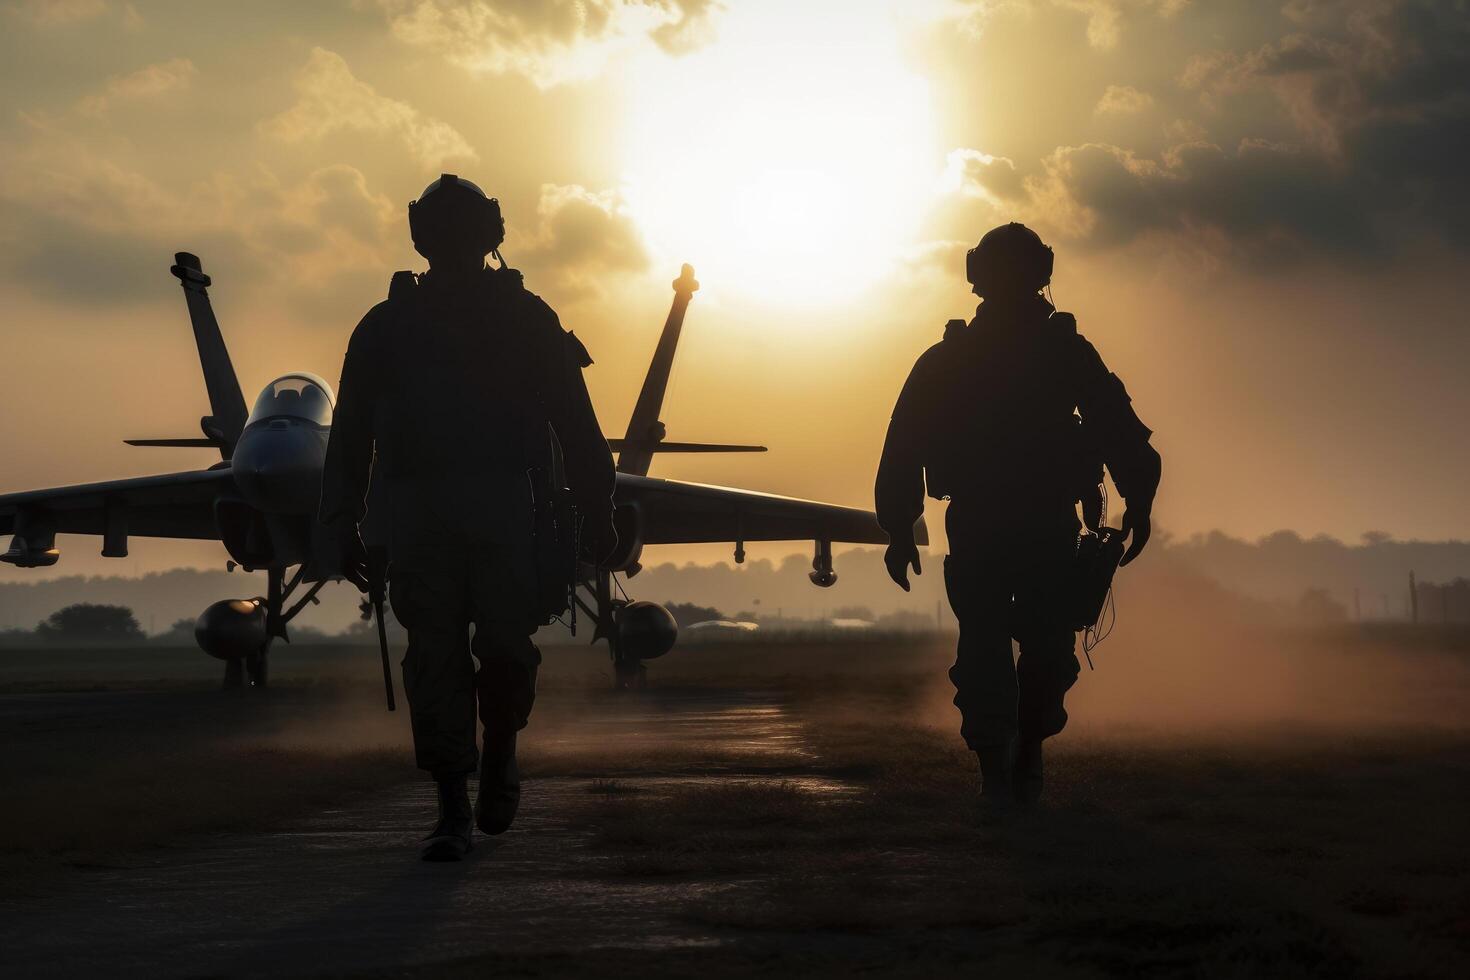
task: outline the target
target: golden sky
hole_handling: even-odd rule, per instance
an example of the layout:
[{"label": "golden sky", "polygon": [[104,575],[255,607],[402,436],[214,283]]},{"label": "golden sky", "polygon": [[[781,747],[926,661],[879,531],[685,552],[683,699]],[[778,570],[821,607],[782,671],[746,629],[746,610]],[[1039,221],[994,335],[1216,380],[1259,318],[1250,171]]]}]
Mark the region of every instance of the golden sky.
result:
[{"label": "golden sky", "polygon": [[[1463,162],[1470,150],[1470,12],[1461,0],[1195,0],[908,0],[901,2],[362,0],[252,4],[25,0],[0,5],[0,337],[6,357],[0,393],[0,489],[18,489],[208,465],[209,451],[125,448],[123,437],[192,436],[207,408],[179,288],[166,270],[176,249],[200,254],[247,399],[275,375],[305,368],[335,380],[348,333],[397,269],[423,267],[408,243],[405,205],[442,169],[470,177],[502,201],[510,231],[503,251],[593,351],[589,381],[605,429],[620,435],[671,296],[668,283],[687,260],[700,278],[664,415],[672,439],[768,443],[765,457],[662,457],[653,473],[867,506],[888,411],[912,360],[975,303],[963,281],[962,252],[995,223],[1025,220],[1057,248],[1054,294],[1126,382],[1166,461],[1156,522],[1179,536],[1215,528],[1251,537],[1283,527],[1352,539],[1373,528],[1405,537],[1465,537],[1470,346],[1464,322],[1470,213]],[[223,560],[218,551],[137,542],[131,568]]]}]

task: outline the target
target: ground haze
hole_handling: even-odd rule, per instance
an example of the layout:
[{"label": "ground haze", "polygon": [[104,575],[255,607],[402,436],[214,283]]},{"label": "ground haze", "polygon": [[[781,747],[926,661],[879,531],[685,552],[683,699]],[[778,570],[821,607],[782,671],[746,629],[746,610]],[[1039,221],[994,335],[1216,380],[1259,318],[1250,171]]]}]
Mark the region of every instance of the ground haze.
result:
[{"label": "ground haze", "polygon": [[1457,976],[1466,963],[1470,908],[1461,832],[1469,816],[1466,637],[1443,632],[1375,634],[1356,629],[1208,637],[1169,649],[1166,634],[1109,640],[1072,698],[1074,724],[1051,745],[1047,798],[1038,809],[994,820],[976,812],[974,760],[960,745],[943,675],[950,639],[696,644],[654,665],[648,692],[616,696],[600,650],[549,648],[539,707],[524,743],[527,802],[519,825],[454,869],[414,861],[431,794],[410,766],[406,718],[382,711],[372,649],[285,650],[276,660],[277,687],[263,696],[224,696],[207,673],[179,677],[180,651],[6,652],[0,674],[0,714],[9,801],[3,815],[5,954],[20,975],[98,971],[127,974],[478,975],[497,969],[536,975],[817,973],[898,975],[989,967],[1030,975]]}]

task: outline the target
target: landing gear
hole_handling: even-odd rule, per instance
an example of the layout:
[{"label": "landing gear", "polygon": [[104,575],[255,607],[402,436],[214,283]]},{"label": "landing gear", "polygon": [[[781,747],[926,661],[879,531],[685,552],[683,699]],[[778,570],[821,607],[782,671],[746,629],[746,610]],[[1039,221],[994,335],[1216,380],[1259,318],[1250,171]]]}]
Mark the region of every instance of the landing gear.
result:
[{"label": "landing gear", "polygon": [[262,688],[266,686],[268,671],[268,657],[270,646],[269,642],[255,653],[244,658],[244,664],[250,687],[255,688]]},{"label": "landing gear", "polygon": [[246,656],[226,660],[223,688],[227,690],[250,688],[264,688],[267,682],[270,641],[268,640],[259,650]]},{"label": "landing gear", "polygon": [[605,569],[589,570],[592,577],[584,577],[579,586],[590,594],[593,603],[587,602],[577,591],[573,591],[573,602],[594,624],[593,643],[602,638],[607,640],[614,673],[614,688],[619,691],[642,690],[647,686],[647,668],[641,661],[625,649],[618,623],[619,613],[629,604],[626,599],[612,597],[612,573]]},{"label": "landing gear", "polygon": [[277,638],[289,643],[287,624],[309,604],[317,603],[317,594],[326,581],[312,582],[300,599],[287,609],[286,604],[303,582],[306,569],[304,564],[299,566],[288,582],[285,576],[285,568],[267,568],[267,594],[255,600],[264,610],[265,639],[256,649],[244,656],[227,659],[223,685],[226,690],[246,688],[263,689],[267,686],[270,647]]},{"label": "landing gear", "polygon": [[647,686],[647,666],[640,661],[618,660],[614,659],[615,677],[615,688],[620,691],[639,690],[645,690]]}]

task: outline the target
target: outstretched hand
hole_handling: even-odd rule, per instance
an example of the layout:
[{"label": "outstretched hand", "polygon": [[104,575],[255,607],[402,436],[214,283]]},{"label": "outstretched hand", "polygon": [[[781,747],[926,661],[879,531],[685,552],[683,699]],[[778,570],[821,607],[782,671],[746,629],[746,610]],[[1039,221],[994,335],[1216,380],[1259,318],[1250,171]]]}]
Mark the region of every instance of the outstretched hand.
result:
[{"label": "outstretched hand", "polygon": [[1125,537],[1129,538],[1129,545],[1119,565],[1125,566],[1134,560],[1144,549],[1151,535],[1151,516],[1149,510],[1143,509],[1129,508],[1125,513],[1122,523],[1121,531]]},{"label": "outstretched hand", "polygon": [[913,540],[908,540],[891,542],[885,551],[884,560],[888,573],[892,580],[906,592],[910,591],[911,587],[908,577],[908,570],[911,565],[916,576],[922,574],[919,551]]},{"label": "outstretched hand", "polygon": [[341,569],[342,576],[356,587],[360,593],[367,594],[371,591],[371,586],[367,553],[359,535],[355,533],[351,535],[349,544],[344,548]]}]

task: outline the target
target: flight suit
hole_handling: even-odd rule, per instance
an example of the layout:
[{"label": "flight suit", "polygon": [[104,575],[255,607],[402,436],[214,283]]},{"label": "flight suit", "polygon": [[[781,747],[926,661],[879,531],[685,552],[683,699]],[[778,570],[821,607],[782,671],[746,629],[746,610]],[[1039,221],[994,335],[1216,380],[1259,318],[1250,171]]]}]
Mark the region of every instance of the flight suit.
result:
[{"label": "flight suit", "polygon": [[560,463],[587,527],[609,526],[615,477],[611,453],[598,425],[581,372],[592,361],[576,337],[562,329],[553,310],[525,288],[515,270],[487,269],[471,282],[439,282],[432,271],[415,280],[406,273],[396,274],[389,300],[371,309],[353,333],[346,356],[323,477],[322,522],[355,527],[366,513],[370,471],[375,470],[374,507],[385,506],[391,605],[410,638],[402,665],[418,765],[441,780],[475,771],[478,759],[474,733],[477,702],[487,747],[524,727],[533,706],[540,654],[530,637],[547,619],[538,599],[537,559],[533,535],[533,473]]},{"label": "flight suit", "polygon": [[[877,478],[876,507],[879,521],[895,542],[912,541],[912,526],[923,511],[924,493],[950,502],[945,518],[951,553],[945,559],[945,588],[961,629],[957,657],[950,673],[966,743],[974,750],[1005,745],[1014,737],[1041,739],[1062,731],[1067,719],[1063,698],[1079,674],[1068,608],[1079,523],[1077,501],[1095,504],[1104,461],[1129,505],[1148,512],[1159,480],[1159,458],[1123,387],[1087,340],[1077,333],[1075,321],[1035,294],[1003,304],[987,300],[968,325],[954,320],[941,341],[920,357],[902,390],[891,419]],[[1021,651],[1013,661],[1012,639]]]}]

